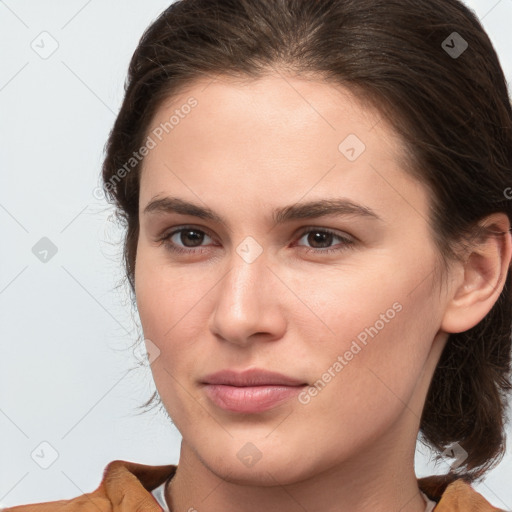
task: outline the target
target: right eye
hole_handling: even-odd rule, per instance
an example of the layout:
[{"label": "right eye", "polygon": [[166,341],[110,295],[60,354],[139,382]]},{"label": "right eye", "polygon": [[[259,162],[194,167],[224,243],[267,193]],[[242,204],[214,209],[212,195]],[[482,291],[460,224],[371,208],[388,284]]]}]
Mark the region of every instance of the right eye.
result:
[{"label": "right eye", "polygon": [[[194,250],[194,247],[204,247],[200,245],[205,236],[211,238],[206,232],[192,226],[183,226],[168,233],[160,238],[166,248],[171,251],[181,253],[201,253],[201,251]],[[191,246],[184,245],[180,246],[179,244],[185,244],[191,242]]]}]

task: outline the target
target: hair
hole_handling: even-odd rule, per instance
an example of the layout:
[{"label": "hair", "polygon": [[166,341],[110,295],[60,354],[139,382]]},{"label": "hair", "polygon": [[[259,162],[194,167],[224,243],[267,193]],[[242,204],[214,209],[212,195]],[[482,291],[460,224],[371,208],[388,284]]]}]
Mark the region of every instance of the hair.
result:
[{"label": "hair", "polygon": [[[138,212],[141,159],[126,172],[126,164],[144,144],[159,106],[199,79],[223,75],[235,80],[254,80],[282,70],[297,77],[309,77],[345,87],[378,110],[386,118],[403,142],[408,164],[406,168],[430,193],[429,229],[444,264],[457,258],[456,245],[474,235],[478,222],[491,213],[502,212],[512,219],[512,203],[505,192],[512,182],[512,110],[505,77],[492,44],[475,14],[458,0],[179,0],[169,6],[144,32],[130,62],[123,103],[106,144],[102,175],[105,192],[125,230],[123,256],[126,274],[133,298],[135,291],[134,275],[139,227]],[[500,461],[504,453],[508,395],[511,389],[511,348],[512,314],[511,275],[509,271],[501,295],[485,318],[470,330],[449,335],[429,388],[420,423],[420,433],[428,445],[441,453],[456,443],[468,453],[466,459],[445,476],[447,483],[458,477],[472,483]],[[459,56],[448,53],[455,44],[465,40],[467,47]],[[158,396],[156,391],[146,405]]]}]

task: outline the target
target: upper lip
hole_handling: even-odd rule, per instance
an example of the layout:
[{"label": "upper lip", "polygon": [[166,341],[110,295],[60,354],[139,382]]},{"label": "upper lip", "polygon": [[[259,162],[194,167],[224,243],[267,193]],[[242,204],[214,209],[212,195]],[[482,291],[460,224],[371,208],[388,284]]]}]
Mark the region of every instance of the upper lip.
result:
[{"label": "upper lip", "polygon": [[227,369],[208,375],[201,381],[206,384],[221,384],[242,387],[264,385],[277,385],[296,386],[305,385],[306,383],[300,380],[289,377],[280,373],[255,368],[239,372]]}]

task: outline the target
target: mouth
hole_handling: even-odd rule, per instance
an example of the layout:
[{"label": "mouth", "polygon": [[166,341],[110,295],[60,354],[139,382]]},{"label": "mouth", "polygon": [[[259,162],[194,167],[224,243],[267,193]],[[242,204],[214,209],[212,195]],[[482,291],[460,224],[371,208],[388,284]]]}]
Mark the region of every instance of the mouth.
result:
[{"label": "mouth", "polygon": [[224,370],[205,377],[201,383],[205,393],[212,403],[226,411],[241,413],[259,413],[275,407],[289,400],[301,392],[308,384],[303,381],[279,373],[256,369],[252,369],[242,372],[236,372],[232,370]]}]

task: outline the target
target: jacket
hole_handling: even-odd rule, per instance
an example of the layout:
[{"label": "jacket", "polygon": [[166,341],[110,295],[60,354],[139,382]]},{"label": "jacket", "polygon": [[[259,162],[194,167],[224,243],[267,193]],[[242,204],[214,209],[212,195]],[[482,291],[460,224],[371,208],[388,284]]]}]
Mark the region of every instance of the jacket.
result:
[{"label": "jacket", "polygon": [[[91,493],[87,493],[71,499],[3,508],[4,512],[138,512],[144,511],[151,512],[162,512],[162,508],[151,492],[175,474],[177,465],[147,465],[121,460],[116,460],[111,462],[105,467],[100,485]],[[441,476],[434,475],[418,479],[418,485],[421,491],[430,499],[438,503],[433,512],[503,512],[502,509],[495,508],[480,494],[473,489],[467,482],[460,478],[450,482]]]}]

